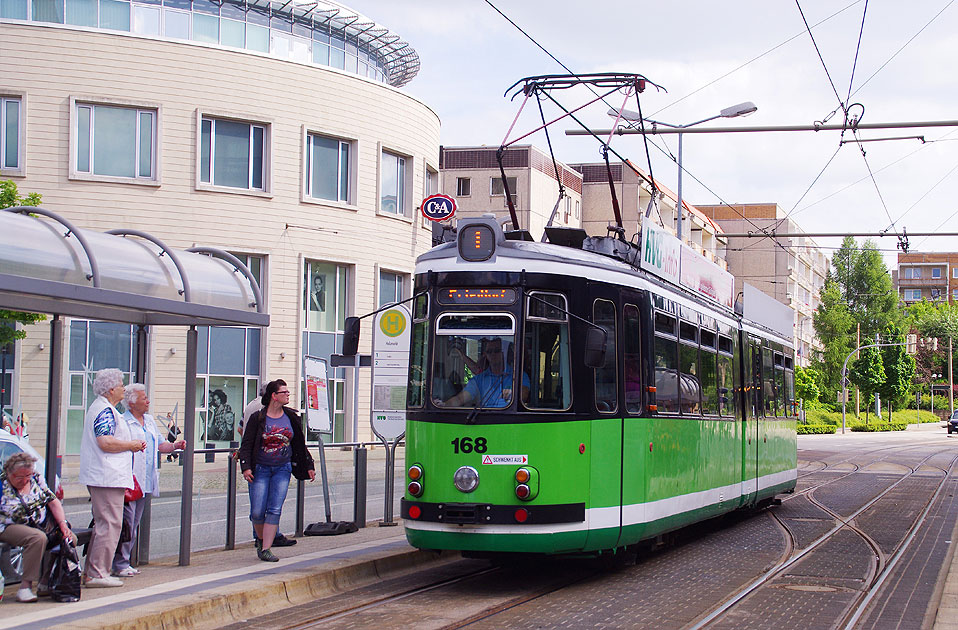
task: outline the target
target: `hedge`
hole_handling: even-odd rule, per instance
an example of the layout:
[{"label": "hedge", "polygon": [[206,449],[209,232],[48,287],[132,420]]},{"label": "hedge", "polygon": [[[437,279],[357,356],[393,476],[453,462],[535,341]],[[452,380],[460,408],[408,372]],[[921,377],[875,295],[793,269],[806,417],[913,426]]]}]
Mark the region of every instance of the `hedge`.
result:
[{"label": "hedge", "polygon": [[868,424],[856,424],[851,427],[851,430],[855,432],[868,432],[891,431],[900,431],[905,430],[907,425],[902,422],[894,422],[883,421],[879,422],[871,422]]},{"label": "hedge", "polygon": [[808,434],[834,434],[838,428],[834,425],[818,424],[797,424],[797,432],[799,435]]}]

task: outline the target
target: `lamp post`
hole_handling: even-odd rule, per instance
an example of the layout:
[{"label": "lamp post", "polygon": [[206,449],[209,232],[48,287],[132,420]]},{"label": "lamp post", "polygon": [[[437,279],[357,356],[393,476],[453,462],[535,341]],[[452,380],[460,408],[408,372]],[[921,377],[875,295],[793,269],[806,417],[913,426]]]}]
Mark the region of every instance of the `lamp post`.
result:
[{"label": "lamp post", "polygon": [[931,412],[934,416],[934,395],[935,397],[934,385],[935,379],[940,378],[942,375],[938,373],[933,373],[929,376],[931,377],[930,383],[931,403]]},{"label": "lamp post", "polygon": [[[682,125],[668,123],[651,119],[644,119],[653,125],[653,129],[659,124],[673,129],[682,130],[719,118],[734,118],[748,115],[758,110],[757,106],[751,100],[721,110],[718,114],[690,123]],[[683,186],[683,169],[682,165],[683,147],[683,134],[680,130],[677,134],[678,138],[677,164],[678,168],[676,213],[677,219],[676,236],[681,242],[683,237],[683,204],[682,200]],[[621,118],[630,122],[639,122],[642,118],[638,113],[623,109],[621,113],[611,108],[609,115]]]}]

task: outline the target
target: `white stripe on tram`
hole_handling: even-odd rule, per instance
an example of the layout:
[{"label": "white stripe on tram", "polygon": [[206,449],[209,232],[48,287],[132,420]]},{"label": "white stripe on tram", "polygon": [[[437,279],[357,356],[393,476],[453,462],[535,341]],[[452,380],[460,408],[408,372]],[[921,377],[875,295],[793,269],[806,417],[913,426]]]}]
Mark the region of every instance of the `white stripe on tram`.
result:
[{"label": "white stripe on tram", "polygon": [[[738,500],[742,495],[754,492],[754,487],[767,488],[797,479],[797,470],[791,469],[754,479],[725,486],[645,503],[625,505],[622,510],[622,525],[627,526],[647,523],[713,505],[723,501]],[[503,524],[490,525],[476,524],[449,524],[417,521],[407,518],[403,525],[408,529],[429,532],[445,532],[467,534],[522,534],[526,535],[563,533],[619,527],[619,506],[586,509],[585,522],[535,525],[531,524],[517,525]]]}]

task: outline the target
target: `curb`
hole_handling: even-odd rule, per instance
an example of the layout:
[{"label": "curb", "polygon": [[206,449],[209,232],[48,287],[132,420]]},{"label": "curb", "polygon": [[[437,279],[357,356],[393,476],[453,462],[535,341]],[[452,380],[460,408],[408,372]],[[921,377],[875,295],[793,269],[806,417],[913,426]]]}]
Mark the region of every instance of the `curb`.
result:
[{"label": "curb", "polygon": [[138,607],[136,618],[118,619],[116,612],[92,616],[71,624],[74,628],[87,630],[200,630],[215,628],[260,616],[342,592],[427,566],[458,560],[461,556],[456,552],[427,552],[411,549],[386,554],[371,552],[352,559],[335,560],[325,566],[314,569],[292,570],[205,591],[192,595],[184,595],[150,605]]}]

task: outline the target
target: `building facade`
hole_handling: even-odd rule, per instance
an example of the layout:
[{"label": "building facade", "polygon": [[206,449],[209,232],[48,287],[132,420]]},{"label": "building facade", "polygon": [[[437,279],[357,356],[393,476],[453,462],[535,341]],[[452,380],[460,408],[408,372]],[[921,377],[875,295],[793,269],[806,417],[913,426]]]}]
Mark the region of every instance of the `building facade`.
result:
[{"label": "building facade", "polygon": [[[627,239],[632,238],[638,233],[645,216],[672,234],[677,234],[677,195],[656,181],[658,196],[657,203],[651,205],[652,195],[651,177],[630,163],[612,162],[609,170],[603,162],[597,163],[575,164],[571,167],[581,173],[583,180],[583,226],[590,235],[604,235],[608,233],[607,227],[615,222],[609,180],[610,169]],[[724,241],[721,228],[709,219],[695,207],[683,201],[683,242],[705,258],[725,269],[726,265],[722,255],[724,251]]]},{"label": "building facade", "polygon": [[[743,282],[747,282],[795,311],[794,335],[798,366],[808,366],[813,352],[823,348],[814,333],[813,314],[819,305],[821,291],[830,263],[829,257],[810,237],[777,237],[774,242],[767,238],[742,237],[728,236],[725,257],[728,263],[728,269],[735,277],[736,296],[742,289]],[[696,205],[699,210],[722,227],[726,233],[740,234],[768,229],[791,234],[804,231],[776,204],[734,204],[730,205]]]},{"label": "building facade", "polygon": [[[555,209],[552,225],[575,227],[581,226],[582,178],[578,172],[561,163],[555,165],[548,154],[531,145],[519,145],[508,148],[503,155],[503,164],[506,176],[506,183],[516,209],[521,229],[529,230],[535,240],[539,240]],[[456,199],[458,216],[473,217],[492,212],[502,220],[511,219],[500,170],[496,157],[497,149],[489,147],[442,147],[440,166],[443,192]],[[559,200],[559,183],[560,179],[564,190],[564,197]]]},{"label": "building facade", "polygon": [[[408,297],[416,257],[431,246],[430,230],[417,214],[421,198],[439,190],[439,118],[428,106],[400,90],[420,69],[415,50],[394,33],[340,4],[322,1],[306,4],[193,0],[4,0],[0,5],[0,113],[0,179],[12,179],[23,193],[40,192],[43,206],[88,230],[135,229],[151,233],[175,249],[207,244],[231,252],[249,266],[261,284],[271,318],[269,329],[217,327],[199,329],[197,442],[224,443],[237,438],[236,423],[261,382],[276,378],[302,383],[302,355],[327,357],[341,347],[344,319]],[[67,326],[62,453],[77,453],[84,409],[93,399],[88,379],[95,370],[114,366],[132,376],[137,356],[136,337],[130,324],[73,319]],[[28,337],[2,358],[9,385],[6,409],[29,414],[31,441],[40,449],[44,442],[49,326],[28,326]],[[162,417],[184,402],[185,328],[156,328],[147,334],[148,381],[155,416]],[[332,371],[334,439],[369,439],[369,383],[365,374],[360,382],[359,435],[351,435],[349,378],[339,369]],[[368,323],[359,349],[369,351]],[[301,388],[293,387],[295,405],[302,401]]]},{"label": "building facade", "polygon": [[906,304],[923,300],[932,301],[945,301],[958,302],[958,252],[949,252],[927,253],[915,252],[903,253],[899,252],[897,268],[892,271],[893,284],[898,294],[899,301]]}]

